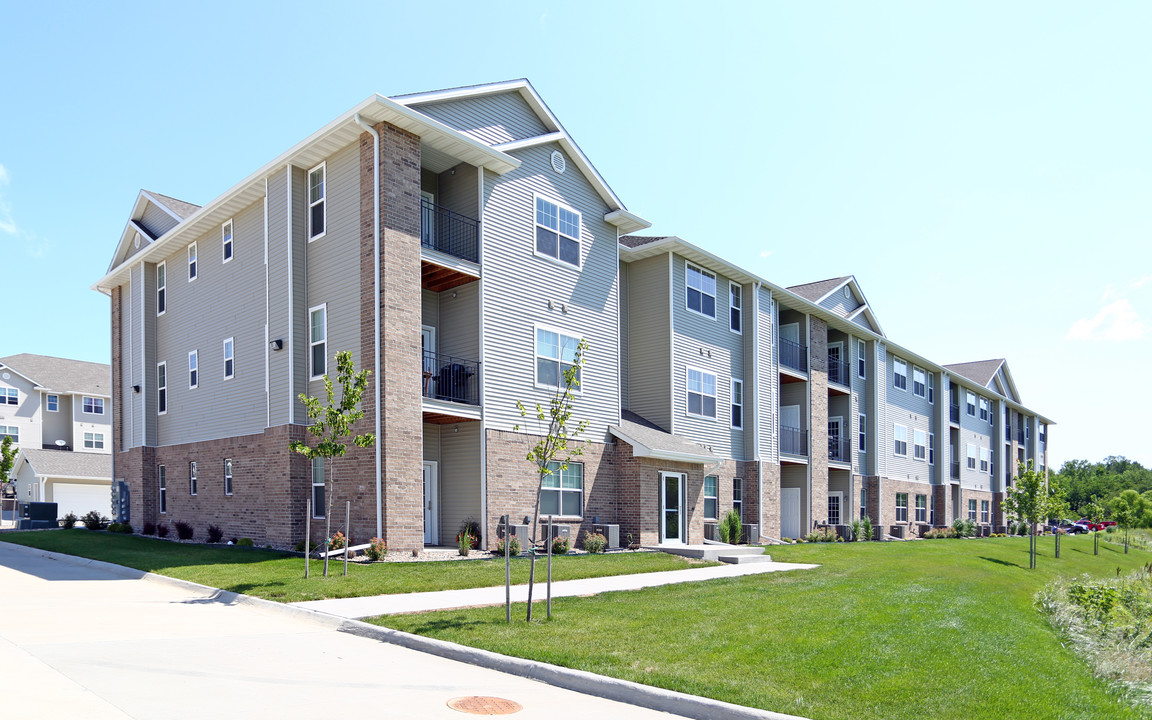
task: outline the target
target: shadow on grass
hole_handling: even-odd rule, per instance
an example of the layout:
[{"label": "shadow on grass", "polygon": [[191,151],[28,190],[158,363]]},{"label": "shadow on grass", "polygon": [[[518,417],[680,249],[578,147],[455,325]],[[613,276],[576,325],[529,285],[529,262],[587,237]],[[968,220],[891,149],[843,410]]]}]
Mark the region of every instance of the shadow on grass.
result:
[{"label": "shadow on grass", "polygon": [[[425,622],[411,628],[408,632],[420,635],[428,635],[440,631],[462,630],[461,629],[492,625],[492,622],[479,620],[446,619]],[[499,624],[506,624],[502,619]]]},{"label": "shadow on grass", "polygon": [[977,556],[981,559],[995,564],[1023,569],[1023,566],[1016,563],[997,558],[993,558],[985,556]]}]

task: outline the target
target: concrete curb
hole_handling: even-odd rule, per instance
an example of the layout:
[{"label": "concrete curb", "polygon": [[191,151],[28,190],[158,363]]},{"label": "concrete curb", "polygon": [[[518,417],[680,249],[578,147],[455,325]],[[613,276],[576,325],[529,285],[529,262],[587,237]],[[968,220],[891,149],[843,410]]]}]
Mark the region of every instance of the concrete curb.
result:
[{"label": "concrete curb", "polygon": [[114,564],[11,543],[3,543],[4,547],[10,547],[54,561],[96,568],[125,579],[141,579],[178,588],[224,604],[238,604],[318,624],[330,629],[541,682],[560,688],[697,720],[809,720],[802,717],[757,709],[531,660],[502,655],[497,653],[338,617],[317,611],[288,605]]}]

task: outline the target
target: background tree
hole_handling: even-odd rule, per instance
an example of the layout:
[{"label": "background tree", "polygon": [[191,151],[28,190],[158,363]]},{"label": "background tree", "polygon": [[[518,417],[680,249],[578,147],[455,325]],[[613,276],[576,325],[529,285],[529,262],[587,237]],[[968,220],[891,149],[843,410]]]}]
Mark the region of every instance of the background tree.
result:
[{"label": "background tree", "polygon": [[1147,498],[1134,490],[1129,489],[1122,492],[1113,502],[1113,514],[1118,528],[1124,530],[1124,553],[1129,553],[1129,532],[1132,528],[1137,526],[1149,510]]},{"label": "background tree", "polygon": [[[1071,513],[1071,508],[1068,502],[1064,489],[1057,485],[1050,484],[1047,488],[1044,500],[1044,516],[1051,520],[1061,521]],[[1054,555],[1057,560],[1060,556],[1061,531],[1054,531],[1055,551]]]},{"label": "background tree", "polygon": [[1018,477],[1012,487],[1008,488],[1002,507],[1005,514],[1017,517],[1028,524],[1029,533],[1030,568],[1036,568],[1036,526],[1044,519],[1047,508],[1047,494],[1043,475],[1035,470],[1032,463],[1020,464]]},{"label": "background tree", "polygon": [[[1090,502],[1086,504],[1081,508],[1081,512],[1084,517],[1095,526],[1099,528],[1104,519],[1104,508],[1097,496],[1093,496]],[[1099,539],[1100,529],[1093,530],[1094,544],[1094,555],[1099,555]]]},{"label": "background tree", "polygon": [[[351,427],[364,416],[360,403],[370,374],[368,370],[355,371],[351,354],[348,350],[336,353],[337,381],[341,389],[340,400],[336,402],[333,382],[327,374],[323,376],[327,405],[322,405],[319,399],[300,394],[299,398],[306,408],[308,417],[315,421],[307,430],[319,440],[314,448],[298,440],[290,442],[290,449],[307,457],[311,462],[318,458],[322,459],[325,469],[326,515],[324,577],[328,575],[328,553],[331,537],[331,514],[335,493],[335,460],[345,455],[348,445],[346,438],[350,438],[353,445],[364,448],[373,447],[376,438],[373,433],[354,434]],[[305,553],[309,551],[310,538],[305,538]]]},{"label": "background tree", "polygon": [[[546,409],[539,403],[535,403],[535,420],[543,434],[527,453],[526,458],[536,466],[538,473],[535,506],[532,518],[529,542],[530,564],[527,615],[526,619],[530,622],[532,617],[532,602],[537,544],[537,533],[541,499],[545,478],[568,469],[568,461],[583,454],[583,444],[571,443],[588,428],[589,421],[585,419],[577,422],[574,429],[570,429],[574,407],[574,393],[579,388],[587,343],[582,338],[574,348],[560,347],[560,371],[559,383]],[[522,418],[528,418],[528,411],[521,401],[516,402]],[[520,430],[519,424],[513,429]]]},{"label": "background tree", "polygon": [[11,436],[5,435],[0,443],[0,486],[10,481],[9,475],[12,469],[19,448],[13,444]]}]

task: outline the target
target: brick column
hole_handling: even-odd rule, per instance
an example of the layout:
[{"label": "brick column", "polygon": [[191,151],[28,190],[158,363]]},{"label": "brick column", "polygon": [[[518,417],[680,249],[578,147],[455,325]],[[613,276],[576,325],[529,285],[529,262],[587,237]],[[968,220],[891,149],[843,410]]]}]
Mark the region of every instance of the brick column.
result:
[{"label": "brick column", "polygon": [[809,467],[811,482],[810,515],[810,526],[827,523],[829,479],[828,430],[827,324],[814,316],[809,316],[809,338],[810,356],[809,381],[811,402],[809,421],[810,450]]}]

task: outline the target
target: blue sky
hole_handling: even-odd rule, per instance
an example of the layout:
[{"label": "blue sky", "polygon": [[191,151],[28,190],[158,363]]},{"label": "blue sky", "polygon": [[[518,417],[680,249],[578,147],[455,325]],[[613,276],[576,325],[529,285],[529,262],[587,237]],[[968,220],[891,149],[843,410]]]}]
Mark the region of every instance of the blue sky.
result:
[{"label": "blue sky", "polygon": [[0,225],[7,313],[0,354],[31,352],[107,362],[110,355],[108,300],[87,288],[103,274],[141,187],[202,205],[369,94],[397,94],[527,76],[627,206],[654,223],[653,233],[676,234],[785,286],[854,273],[890,338],[940,363],[1007,357],[1025,402],[1058,422],[1051,434],[1053,461],[1121,454],[1152,465],[1144,421],[1152,340],[1152,145],[1152,96],[1147,92],[1152,8],[1148,3],[967,2],[686,3],[682,2],[440,3],[240,3],[163,4],[23,3],[7,7],[0,51]]}]

